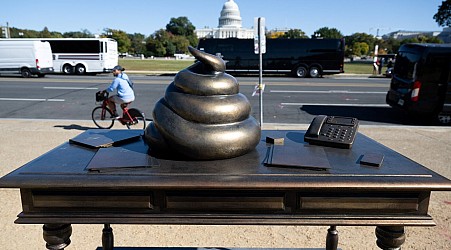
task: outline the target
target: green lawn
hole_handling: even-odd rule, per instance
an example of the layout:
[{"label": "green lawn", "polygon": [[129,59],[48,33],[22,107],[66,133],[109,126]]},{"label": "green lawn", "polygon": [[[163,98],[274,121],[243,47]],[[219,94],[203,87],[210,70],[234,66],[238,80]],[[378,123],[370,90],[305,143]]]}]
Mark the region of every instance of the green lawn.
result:
[{"label": "green lawn", "polygon": [[372,74],[373,70],[373,68],[372,63],[351,62],[350,62],[349,63],[345,63],[344,68],[345,73],[358,74]]},{"label": "green lawn", "polygon": [[[134,70],[139,71],[179,71],[193,64],[195,60],[191,60],[157,59],[147,59],[143,60],[137,59],[119,59],[119,64],[127,70],[132,71]],[[362,63],[350,62],[345,64],[344,69],[345,73],[360,74],[372,74],[372,63]]]},{"label": "green lawn", "polygon": [[127,70],[148,71],[179,71],[193,64],[194,60],[179,60],[167,59],[169,60],[161,59],[147,59],[143,60],[135,59],[119,59],[119,64]]}]

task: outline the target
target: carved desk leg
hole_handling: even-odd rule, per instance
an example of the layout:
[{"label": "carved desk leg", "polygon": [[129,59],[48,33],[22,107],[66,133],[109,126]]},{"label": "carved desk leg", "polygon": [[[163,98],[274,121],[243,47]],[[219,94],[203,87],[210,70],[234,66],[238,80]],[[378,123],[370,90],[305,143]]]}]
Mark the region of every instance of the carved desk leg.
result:
[{"label": "carved desk leg", "polygon": [[404,227],[402,226],[378,226],[375,231],[377,239],[377,244],[379,248],[386,250],[390,250],[401,249],[401,245],[405,242],[405,238]]},{"label": "carved desk leg", "polygon": [[328,228],[328,233],[326,239],[326,250],[337,250],[338,244],[338,231],[336,230],[336,226],[330,226],[329,230]]},{"label": "carved desk leg", "polygon": [[113,250],[114,244],[114,237],[112,227],[111,229],[110,224],[104,224],[104,228],[102,232],[102,246],[103,250]]},{"label": "carved desk leg", "polygon": [[59,250],[63,249],[68,246],[71,242],[70,237],[72,233],[72,228],[70,224],[44,224],[43,229],[43,237],[46,242],[46,248],[52,250]]}]

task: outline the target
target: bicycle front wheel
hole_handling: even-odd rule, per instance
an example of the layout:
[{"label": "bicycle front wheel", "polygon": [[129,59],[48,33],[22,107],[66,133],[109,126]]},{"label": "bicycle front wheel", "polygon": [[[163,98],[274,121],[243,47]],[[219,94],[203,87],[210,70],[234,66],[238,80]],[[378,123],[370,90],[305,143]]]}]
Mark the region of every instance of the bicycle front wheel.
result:
[{"label": "bicycle front wheel", "polygon": [[114,118],[112,118],[112,114],[110,110],[106,108],[100,106],[95,108],[94,108],[92,112],[92,119],[95,124],[98,128],[105,129],[110,129],[114,124]]},{"label": "bicycle front wheel", "polygon": [[132,121],[131,122],[127,122],[126,125],[128,129],[143,129],[143,131],[146,127],[146,122],[144,113],[139,110],[135,108],[130,108],[128,111],[129,114],[132,119]]}]

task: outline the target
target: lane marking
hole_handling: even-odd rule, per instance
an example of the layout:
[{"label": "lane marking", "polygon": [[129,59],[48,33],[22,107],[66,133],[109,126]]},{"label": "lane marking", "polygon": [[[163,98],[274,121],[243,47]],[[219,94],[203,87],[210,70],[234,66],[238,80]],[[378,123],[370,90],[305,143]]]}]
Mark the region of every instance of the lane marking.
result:
[{"label": "lane marking", "polygon": [[41,102],[45,101],[50,102],[63,102],[66,100],[64,99],[37,99],[21,98],[0,98],[0,101],[36,101]]},{"label": "lane marking", "polygon": [[354,91],[340,90],[336,90],[316,91],[307,91],[287,90],[270,90],[271,93],[306,93],[313,94],[311,93],[320,94],[364,94],[384,94],[388,93],[386,91],[382,92],[378,91]]},{"label": "lane marking", "polygon": [[342,103],[344,104],[334,103],[331,104],[327,103],[281,103],[281,105],[290,106],[340,106],[347,107],[345,106],[358,107],[391,107],[387,104],[350,104]]},{"label": "lane marking", "polygon": [[98,90],[98,88],[94,87],[82,88],[84,87],[42,87],[45,89],[53,89],[70,90]]}]

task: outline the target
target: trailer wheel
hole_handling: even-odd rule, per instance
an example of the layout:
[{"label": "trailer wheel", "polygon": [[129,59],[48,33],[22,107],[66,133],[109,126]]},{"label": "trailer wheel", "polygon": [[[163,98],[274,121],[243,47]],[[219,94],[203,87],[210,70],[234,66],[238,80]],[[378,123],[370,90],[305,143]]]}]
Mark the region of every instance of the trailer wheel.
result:
[{"label": "trailer wheel", "polygon": [[81,75],[85,74],[86,73],[86,69],[84,65],[80,64],[78,64],[75,69],[76,74]]},{"label": "trailer wheel", "polygon": [[321,74],[320,68],[316,66],[311,66],[313,67],[310,67],[309,73],[310,77],[314,78],[318,78]]},{"label": "trailer wheel", "polygon": [[62,69],[62,70],[64,74],[69,74],[67,75],[72,74],[73,74],[73,67],[69,64],[65,64]]},{"label": "trailer wheel", "polygon": [[32,76],[31,71],[27,68],[22,68],[21,71],[21,76],[24,78],[28,78]]},{"label": "trailer wheel", "polygon": [[300,78],[305,78],[307,75],[307,71],[306,67],[302,66],[300,66],[296,69],[295,74],[296,76]]}]

